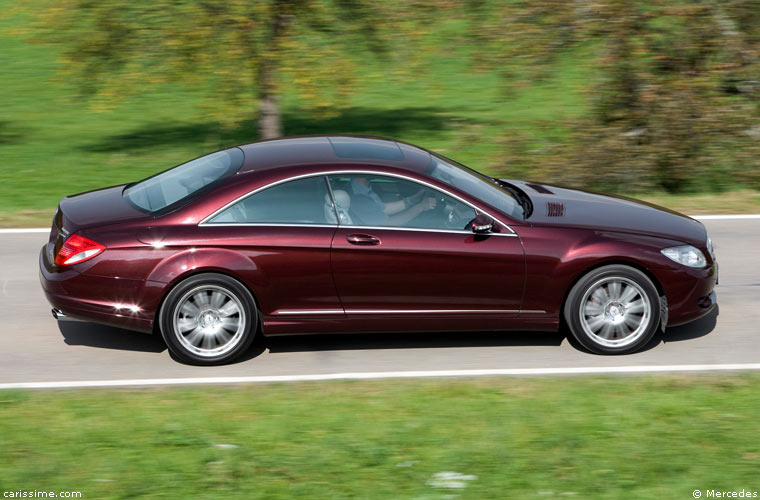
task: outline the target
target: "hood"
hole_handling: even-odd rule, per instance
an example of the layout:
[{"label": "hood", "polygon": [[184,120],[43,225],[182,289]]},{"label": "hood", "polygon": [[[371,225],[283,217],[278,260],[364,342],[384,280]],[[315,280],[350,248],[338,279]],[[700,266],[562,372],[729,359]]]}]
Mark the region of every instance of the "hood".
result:
[{"label": "hood", "polygon": [[533,204],[533,212],[527,220],[530,224],[615,231],[645,234],[680,241],[700,247],[704,246],[707,236],[705,228],[699,221],[678,212],[649,203],[621,196],[607,195],[595,192],[520,181],[504,180],[522,189],[530,197]]},{"label": "hood", "polygon": [[112,187],[90,191],[65,197],[60,201],[59,210],[64,219],[67,230],[71,232],[85,228],[121,222],[134,219],[146,217],[146,213],[140,211],[128,202],[122,195],[125,185],[120,185]]}]

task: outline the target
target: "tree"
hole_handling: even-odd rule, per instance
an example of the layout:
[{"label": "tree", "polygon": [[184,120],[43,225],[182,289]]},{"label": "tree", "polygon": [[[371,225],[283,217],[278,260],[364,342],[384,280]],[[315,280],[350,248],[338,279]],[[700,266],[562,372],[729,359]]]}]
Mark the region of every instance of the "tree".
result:
[{"label": "tree", "polygon": [[36,10],[41,13],[33,26],[34,38],[40,42],[61,46],[64,71],[76,81],[95,106],[108,106],[119,99],[144,91],[147,85],[171,81],[196,86],[203,89],[212,114],[222,122],[240,117],[240,108],[246,109],[248,117],[258,115],[258,133],[261,138],[282,136],[282,120],[279,100],[282,78],[287,77],[311,106],[325,109],[344,99],[353,86],[356,61],[351,57],[359,43],[376,51],[383,50],[383,31],[414,40],[416,29],[402,18],[407,8],[402,0],[375,2],[367,0],[98,0],[41,0]]},{"label": "tree", "polygon": [[[515,84],[512,74],[529,74],[536,78],[549,73],[556,59],[582,44],[596,52],[594,80],[587,85],[592,116],[568,125],[571,140],[534,161],[544,165],[543,175],[577,183],[627,189],[659,187],[674,192],[696,187],[707,188],[749,181],[760,187],[758,148],[760,112],[760,4],[757,0],[677,0],[665,3],[648,0],[574,0],[535,2],[514,1],[474,10],[474,30],[490,48],[485,64],[501,63],[506,68],[520,66],[522,71],[505,71],[507,86]],[[733,179],[725,179],[725,172],[733,174]]]}]

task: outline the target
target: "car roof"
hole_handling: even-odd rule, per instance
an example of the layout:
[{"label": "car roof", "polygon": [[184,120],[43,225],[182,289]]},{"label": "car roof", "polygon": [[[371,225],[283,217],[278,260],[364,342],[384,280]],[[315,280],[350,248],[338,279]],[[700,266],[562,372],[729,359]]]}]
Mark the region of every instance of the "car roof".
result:
[{"label": "car roof", "polygon": [[239,172],[260,171],[289,166],[326,164],[335,165],[344,164],[348,165],[365,164],[390,166],[422,173],[429,166],[431,156],[428,151],[413,145],[387,138],[371,136],[334,134],[330,135],[298,136],[266,140],[239,146],[245,153],[244,163]]}]

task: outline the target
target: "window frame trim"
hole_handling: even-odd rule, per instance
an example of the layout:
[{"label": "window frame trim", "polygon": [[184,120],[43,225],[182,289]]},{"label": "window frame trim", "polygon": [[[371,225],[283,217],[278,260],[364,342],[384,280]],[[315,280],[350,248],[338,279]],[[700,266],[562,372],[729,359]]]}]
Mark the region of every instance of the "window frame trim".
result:
[{"label": "window frame trim", "polygon": [[373,170],[352,169],[350,170],[333,170],[325,172],[301,174],[274,181],[242,195],[229,202],[201,220],[196,226],[202,227],[211,226],[274,226],[297,227],[341,227],[361,229],[396,230],[434,232],[476,234],[465,230],[454,230],[427,228],[397,227],[391,226],[371,226],[348,224],[341,224],[339,217],[336,224],[283,223],[273,222],[232,222],[214,223],[209,221],[233,205],[269,188],[288,182],[311,177],[322,177],[327,185],[333,207],[337,212],[336,205],[329,179],[329,175],[349,175],[360,174],[392,177],[423,185],[427,187],[443,193],[459,201],[472,208],[478,213],[483,213],[508,230],[510,233],[486,233],[491,236],[499,236],[518,237],[517,233],[506,223],[476,205],[449,191],[428,182],[400,174]]}]

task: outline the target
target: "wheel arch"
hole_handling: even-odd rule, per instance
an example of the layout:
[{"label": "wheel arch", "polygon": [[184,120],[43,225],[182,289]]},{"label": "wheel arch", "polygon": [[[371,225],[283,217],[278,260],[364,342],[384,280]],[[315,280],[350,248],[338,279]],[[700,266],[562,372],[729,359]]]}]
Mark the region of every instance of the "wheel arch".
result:
[{"label": "wheel arch", "polygon": [[183,274],[176,276],[164,289],[163,293],[153,316],[153,332],[160,334],[160,314],[166,299],[173,289],[186,280],[202,274],[217,274],[225,276],[236,281],[249,292],[253,300],[253,304],[259,316],[259,321],[257,321],[257,334],[263,332],[263,321],[261,305],[257,295],[246,282],[227,269],[214,267],[206,267],[202,268],[197,268],[189,270]]}]

